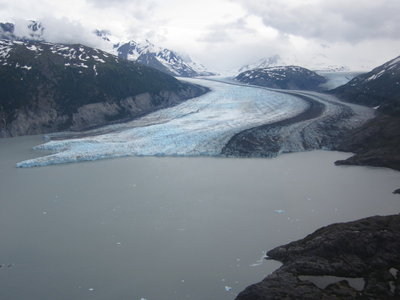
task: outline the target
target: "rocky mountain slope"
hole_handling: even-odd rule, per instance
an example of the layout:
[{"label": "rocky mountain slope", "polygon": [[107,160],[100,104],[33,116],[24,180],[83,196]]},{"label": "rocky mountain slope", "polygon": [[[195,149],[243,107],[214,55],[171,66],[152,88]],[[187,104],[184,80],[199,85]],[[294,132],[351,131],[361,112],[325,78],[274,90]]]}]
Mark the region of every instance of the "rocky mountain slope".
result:
[{"label": "rocky mountain slope", "polygon": [[141,115],[157,109],[176,104],[186,99],[196,96],[205,92],[204,88],[180,82],[174,78],[159,71],[134,62],[122,60],[115,56],[99,50],[79,45],[69,45],[55,44],[37,41],[0,40],[0,137],[42,133],[68,129],[79,130]]},{"label": "rocky mountain slope", "polygon": [[284,265],[260,282],[248,287],[237,296],[237,300],[303,299],[312,300],[327,299],[331,300],[340,299],[400,299],[400,293],[400,241],[400,215],[393,215],[384,217],[376,216],[352,222],[334,224],[320,229],[301,240],[273,249],[267,253],[268,258],[281,261]]},{"label": "rocky mountain slope", "polygon": [[[216,73],[208,72],[204,66],[191,60],[189,56],[182,55],[172,50],[156,46],[147,40],[141,43],[134,41],[121,42],[107,30],[96,30],[92,33],[104,41],[106,46],[103,50],[124,59],[135,61],[149,67],[154,68],[172,76],[190,77],[215,75]],[[15,32],[15,24],[11,23],[0,23],[0,38],[5,39],[29,41],[27,40],[44,40],[44,34],[46,27],[42,23],[34,21],[28,21],[23,35],[17,35]]]},{"label": "rocky mountain slope", "polygon": [[343,137],[336,149],[342,151],[355,152],[356,155],[344,161],[337,162],[337,164],[350,164],[380,166],[387,167],[400,170],[400,65],[400,57],[398,57],[376,68],[367,74],[363,74],[355,78],[345,85],[331,91],[339,97],[347,101],[375,107],[377,112],[377,117],[358,129]]},{"label": "rocky mountain slope", "polygon": [[359,75],[346,84],[333,90],[332,93],[347,101],[359,104],[366,105],[373,107],[377,107],[377,111],[394,116],[400,116],[400,56],[378,67],[367,73]]},{"label": "rocky mountain slope", "polygon": [[279,66],[275,67],[271,67],[250,70],[241,73],[234,78],[240,82],[272,88],[285,89],[317,90],[320,84],[324,83],[326,79],[314,72],[298,66]]},{"label": "rocky mountain slope", "polygon": [[132,60],[142,64],[159,70],[173,76],[192,77],[216,75],[214,73],[208,72],[204,66],[196,64],[189,58],[185,58],[173,51],[166,48],[157,47],[147,40],[143,43],[139,43],[134,41],[130,41],[125,43],[119,43],[114,46],[119,57],[125,59]]}]

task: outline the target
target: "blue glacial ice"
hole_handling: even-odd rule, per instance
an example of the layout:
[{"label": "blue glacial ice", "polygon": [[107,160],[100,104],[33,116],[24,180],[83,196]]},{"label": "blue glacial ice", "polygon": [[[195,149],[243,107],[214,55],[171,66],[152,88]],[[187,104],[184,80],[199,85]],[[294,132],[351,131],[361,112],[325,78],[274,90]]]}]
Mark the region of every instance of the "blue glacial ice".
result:
[{"label": "blue glacial ice", "polygon": [[128,156],[215,156],[220,155],[222,148],[234,134],[249,128],[274,122],[294,116],[307,109],[308,104],[299,98],[294,96],[259,88],[239,86],[199,79],[184,79],[190,82],[209,87],[211,91],[205,95],[185,101],[179,105],[154,112],[143,117],[123,124],[112,125],[86,132],[85,137],[60,140],[53,140],[35,147],[33,149],[51,151],[53,154],[19,162],[16,167],[30,167]]}]

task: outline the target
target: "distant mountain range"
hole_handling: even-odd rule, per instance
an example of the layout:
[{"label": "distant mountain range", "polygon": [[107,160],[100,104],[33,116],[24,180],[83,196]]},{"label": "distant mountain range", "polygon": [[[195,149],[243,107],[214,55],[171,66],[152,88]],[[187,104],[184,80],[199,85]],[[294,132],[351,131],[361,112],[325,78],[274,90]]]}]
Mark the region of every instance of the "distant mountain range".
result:
[{"label": "distant mountain range", "polygon": [[195,63],[189,58],[184,58],[176,52],[175,52],[166,48],[157,47],[149,41],[147,40],[142,43],[131,41],[124,43],[117,43],[114,47],[119,57],[125,59],[136,61],[147,66],[152,67],[173,76],[193,77],[214,75],[216,73],[208,72],[204,66]]},{"label": "distant mountain range", "polygon": [[236,80],[245,83],[267,87],[281,89],[295,89],[314,90],[318,90],[320,85],[326,81],[325,78],[310,70],[297,66],[276,66],[274,67],[266,67],[248,70],[241,73],[235,77]]},{"label": "distant mountain range", "polygon": [[180,54],[175,51],[157,46],[152,43],[148,40],[143,41],[145,42],[129,41],[121,42],[110,34],[107,30],[96,30],[95,34],[102,39],[110,43],[112,49],[112,53],[123,59],[131,60],[156,69],[172,76],[190,77],[207,76],[216,75],[216,73],[209,72],[203,65],[193,62],[189,56]]},{"label": "distant mountain range", "polygon": [[[216,75],[214,73],[207,71],[205,67],[192,61],[189,56],[181,55],[174,51],[169,49],[156,46],[147,40],[141,43],[134,41],[128,41],[124,42],[118,41],[106,30],[95,30],[93,33],[101,39],[111,44],[107,49],[102,49],[116,55],[121,58],[134,61],[161,71],[167,74],[174,76],[191,77]],[[5,39],[28,41],[26,40],[37,40],[44,41],[44,36],[45,26],[39,22],[33,21],[28,21],[24,35],[17,36],[15,32],[15,25],[11,23],[0,23],[0,38]]]},{"label": "distant mountain range", "polygon": [[349,68],[345,66],[340,66],[331,64],[330,61],[323,56],[319,55],[317,59],[310,65],[302,63],[295,58],[284,58],[277,54],[269,57],[262,58],[252,63],[242,66],[238,71],[239,73],[250,70],[280,66],[301,65],[305,67],[314,71],[333,72],[344,72],[349,71]]},{"label": "distant mountain range", "polygon": [[[78,44],[72,45],[56,44],[34,40],[20,40],[0,39],[0,137],[33,134],[64,130],[80,130],[142,115],[158,109],[177,104],[184,100],[197,96],[207,91],[205,88],[181,82],[171,76],[138,63],[121,59],[114,55],[95,49]],[[34,27],[34,32],[40,31],[40,27]]]}]

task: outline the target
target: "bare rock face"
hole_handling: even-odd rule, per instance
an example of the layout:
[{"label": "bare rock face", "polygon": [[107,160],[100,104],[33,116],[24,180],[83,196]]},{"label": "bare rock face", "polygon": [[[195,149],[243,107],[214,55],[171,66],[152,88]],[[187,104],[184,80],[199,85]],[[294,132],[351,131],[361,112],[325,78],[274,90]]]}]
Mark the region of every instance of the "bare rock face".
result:
[{"label": "bare rock face", "polygon": [[303,239],[274,249],[267,253],[268,257],[283,262],[281,267],[259,283],[250,286],[240,293],[236,299],[240,300],[299,299],[400,299],[400,236],[400,215],[370,217],[353,222],[334,224],[320,229]]}]

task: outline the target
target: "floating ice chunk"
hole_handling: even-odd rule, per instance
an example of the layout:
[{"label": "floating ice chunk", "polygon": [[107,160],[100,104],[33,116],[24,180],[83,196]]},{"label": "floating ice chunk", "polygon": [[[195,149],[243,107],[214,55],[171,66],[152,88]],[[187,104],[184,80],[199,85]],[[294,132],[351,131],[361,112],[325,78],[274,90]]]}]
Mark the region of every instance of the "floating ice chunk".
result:
[{"label": "floating ice chunk", "polygon": [[224,290],[228,292],[232,290],[232,287],[228,286],[223,287],[226,289]]},{"label": "floating ice chunk", "polygon": [[91,291],[94,291],[94,288],[90,288],[87,290]]},{"label": "floating ice chunk", "polygon": [[279,214],[283,214],[285,211],[281,209],[277,209],[273,211],[277,213]]}]

